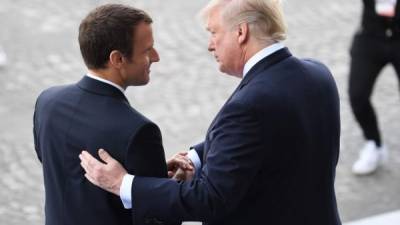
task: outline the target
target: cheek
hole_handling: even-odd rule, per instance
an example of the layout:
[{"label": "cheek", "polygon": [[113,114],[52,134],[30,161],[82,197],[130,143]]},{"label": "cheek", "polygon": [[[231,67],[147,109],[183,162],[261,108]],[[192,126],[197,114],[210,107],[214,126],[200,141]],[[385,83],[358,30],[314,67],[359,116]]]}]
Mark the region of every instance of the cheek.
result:
[{"label": "cheek", "polygon": [[218,37],[215,41],[215,45],[216,51],[221,52],[219,53],[224,53],[228,52],[229,54],[229,48],[231,48],[231,44],[229,39],[224,36],[220,36],[222,37]]},{"label": "cheek", "polygon": [[143,63],[143,69],[147,74],[149,72],[151,63],[150,62],[150,57],[146,57],[145,61]]},{"label": "cheek", "polygon": [[221,41],[218,45],[218,53],[219,57],[226,59],[231,57],[232,52],[230,50],[231,47],[229,43]]},{"label": "cheek", "polygon": [[137,66],[143,70],[144,70],[148,67],[149,63],[149,61],[148,57],[144,56],[143,56]]}]

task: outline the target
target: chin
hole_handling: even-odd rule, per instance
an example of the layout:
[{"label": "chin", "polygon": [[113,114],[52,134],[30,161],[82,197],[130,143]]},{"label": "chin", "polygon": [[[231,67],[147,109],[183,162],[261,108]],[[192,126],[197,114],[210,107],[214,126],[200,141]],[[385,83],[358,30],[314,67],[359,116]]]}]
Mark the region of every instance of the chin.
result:
[{"label": "chin", "polygon": [[149,83],[149,79],[145,79],[147,80],[137,80],[133,82],[132,82],[131,86],[143,86],[148,84]]},{"label": "chin", "polygon": [[150,78],[149,78],[145,80],[143,80],[141,85],[146,85],[150,82]]},{"label": "chin", "polygon": [[219,65],[219,71],[223,73],[227,73],[227,70],[222,66],[224,65]]},{"label": "chin", "polygon": [[148,84],[149,82],[149,80],[145,81],[144,81],[136,85],[137,86],[143,86]]},{"label": "chin", "polygon": [[220,69],[220,73],[221,72],[227,75],[239,78],[243,78],[243,75],[240,73],[233,71],[231,71]]}]

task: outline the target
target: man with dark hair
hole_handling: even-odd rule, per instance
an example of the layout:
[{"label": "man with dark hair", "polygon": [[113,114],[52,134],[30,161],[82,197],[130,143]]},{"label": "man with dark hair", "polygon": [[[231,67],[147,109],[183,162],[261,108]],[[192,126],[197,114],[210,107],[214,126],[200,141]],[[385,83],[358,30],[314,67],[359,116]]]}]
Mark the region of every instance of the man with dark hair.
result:
[{"label": "man with dark hair", "polygon": [[[47,225],[61,224],[66,225],[90,225],[134,224],[130,210],[126,210],[118,197],[92,185],[85,178],[78,156],[83,148],[94,154],[100,146],[112,150],[111,155],[124,165],[129,172],[145,176],[168,177],[160,130],[156,125],[131,107],[123,92],[129,86],[146,85],[149,81],[150,64],[159,61],[158,52],[154,49],[151,24],[152,20],[144,11],[123,5],[110,4],[99,7],[90,12],[82,22],[79,29],[79,42],[82,55],[88,69],[87,74],[76,84],[48,88],[37,98],[34,117],[34,134],[35,148],[39,159],[43,165],[44,181],[46,193],[45,212]],[[145,224],[142,220],[135,224]]]}]

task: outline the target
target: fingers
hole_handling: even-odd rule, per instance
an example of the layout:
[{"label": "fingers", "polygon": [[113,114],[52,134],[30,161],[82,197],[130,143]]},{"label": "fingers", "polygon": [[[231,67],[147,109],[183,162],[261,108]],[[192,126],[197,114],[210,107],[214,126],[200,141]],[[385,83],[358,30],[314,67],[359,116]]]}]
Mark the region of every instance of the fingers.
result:
[{"label": "fingers", "polygon": [[87,174],[91,177],[93,181],[95,179],[93,178],[96,173],[96,170],[99,170],[105,166],[105,164],[104,164],[95,158],[89,153],[86,151],[82,151],[79,157],[81,161],[81,165]]},{"label": "fingers", "polygon": [[168,169],[171,170],[177,170],[175,169],[180,168],[184,170],[193,170],[193,166],[192,166],[190,161],[188,159],[182,158],[174,158],[168,161]]},{"label": "fingers", "polygon": [[[80,157],[81,160],[90,167],[95,168],[93,167],[99,166],[106,165],[95,158],[88,152],[84,150],[84,151],[81,152]],[[108,153],[107,153],[103,150],[105,153],[106,154],[108,155]],[[112,159],[110,156],[109,157]]]},{"label": "fingers", "polygon": [[183,151],[176,153],[180,155],[182,156],[185,156],[189,153],[186,151]]},{"label": "fingers", "polygon": [[101,158],[104,162],[109,163],[115,160],[103,149],[99,149],[98,152],[98,156],[99,154],[100,160]]},{"label": "fingers", "polygon": [[80,163],[83,168],[84,169],[86,173],[90,173],[92,172],[92,168],[93,167],[89,166],[90,160],[89,156],[88,158],[87,155],[88,153],[86,151],[82,151],[82,152],[79,156],[79,157],[81,161],[81,163]]},{"label": "fingers", "polygon": [[127,172],[120,163],[113,158],[103,149],[99,149],[98,154],[101,159],[107,163],[102,163],[86,151],[82,151],[79,157],[81,161],[81,166],[86,172],[84,175],[90,182],[99,187],[114,194],[119,195],[120,187],[124,176]]},{"label": "fingers", "polygon": [[183,180],[185,180],[185,174],[184,170],[180,169],[178,169],[172,178],[178,181]]},{"label": "fingers", "polygon": [[168,170],[176,170],[176,168],[181,168],[185,170],[193,170],[193,168],[191,160],[186,156],[187,154],[188,153],[181,152],[176,154],[167,161]]},{"label": "fingers", "polygon": [[186,170],[193,170],[193,167],[190,159],[186,157],[183,157],[179,158],[175,158],[175,163],[179,165],[179,168]]},{"label": "fingers", "polygon": [[172,179],[175,179],[177,181],[188,181],[193,179],[194,175],[194,171],[184,170],[179,168],[176,172],[172,177]]},{"label": "fingers", "polygon": [[83,158],[81,154],[80,153],[79,157],[81,161],[80,163],[81,167],[85,170],[86,173],[90,172],[89,169],[90,171],[89,165],[88,167],[87,163]]},{"label": "fingers", "polygon": [[99,183],[94,179],[87,173],[84,174],[84,175],[86,178],[87,179],[92,183],[96,185],[97,186],[99,186]]}]

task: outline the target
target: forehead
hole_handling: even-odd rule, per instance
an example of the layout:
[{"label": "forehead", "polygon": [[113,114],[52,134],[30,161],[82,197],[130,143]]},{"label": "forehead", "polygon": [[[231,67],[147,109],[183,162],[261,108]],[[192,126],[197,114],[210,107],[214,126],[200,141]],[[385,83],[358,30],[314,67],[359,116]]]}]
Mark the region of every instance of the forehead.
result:
[{"label": "forehead", "polygon": [[134,38],[135,42],[143,43],[152,42],[153,42],[153,34],[151,24],[144,22],[142,22],[138,24],[134,33]]},{"label": "forehead", "polygon": [[207,30],[214,29],[221,23],[220,11],[220,7],[216,7],[218,6],[211,8],[208,14],[207,20],[207,24],[206,26]]}]

